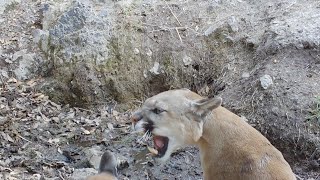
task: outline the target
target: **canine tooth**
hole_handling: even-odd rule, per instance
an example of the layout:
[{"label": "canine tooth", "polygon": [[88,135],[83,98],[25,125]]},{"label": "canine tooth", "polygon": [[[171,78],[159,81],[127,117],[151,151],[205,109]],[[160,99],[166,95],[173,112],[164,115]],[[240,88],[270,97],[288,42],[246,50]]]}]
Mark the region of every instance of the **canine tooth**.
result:
[{"label": "canine tooth", "polygon": [[147,147],[149,151],[150,152],[155,155],[159,154],[157,153],[159,152],[155,149],[151,147],[147,146]]}]

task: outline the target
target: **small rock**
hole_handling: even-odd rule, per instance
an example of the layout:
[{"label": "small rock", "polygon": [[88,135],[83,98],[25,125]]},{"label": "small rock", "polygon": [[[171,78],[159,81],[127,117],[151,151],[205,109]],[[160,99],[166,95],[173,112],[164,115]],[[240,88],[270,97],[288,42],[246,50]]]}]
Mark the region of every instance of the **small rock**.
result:
[{"label": "small rock", "polygon": [[120,113],[118,111],[114,110],[112,112],[113,117],[114,116],[119,116]]},{"label": "small rock", "polygon": [[188,56],[184,56],[183,61],[184,65],[187,66],[192,64],[193,60]]},{"label": "small rock", "polygon": [[36,179],[41,179],[41,175],[39,174],[33,174],[32,177],[34,177]]},{"label": "small rock", "polygon": [[260,82],[263,89],[268,89],[273,83],[273,81],[270,75],[265,75],[261,77],[260,78]]},{"label": "small rock", "polygon": [[147,78],[148,77],[148,73],[147,70],[144,70],[143,73],[144,78]]},{"label": "small rock", "polygon": [[15,61],[19,58],[26,54],[27,54],[27,49],[23,49],[23,50],[18,51],[13,54],[12,62],[13,61]]},{"label": "small rock", "polygon": [[238,32],[239,30],[239,24],[235,16],[231,16],[228,20],[227,22],[233,32]]},{"label": "small rock", "polygon": [[152,56],[152,52],[149,48],[146,53],[147,55],[147,56],[151,57]]},{"label": "small rock", "polygon": [[[38,65],[36,62],[35,58],[35,54],[25,54],[21,56],[16,55],[16,58],[14,54],[14,59],[12,60],[19,60],[19,66],[15,69],[14,70],[15,76],[16,74],[17,79],[21,80],[25,80],[32,76],[33,70],[36,70]],[[21,58],[21,59],[19,58],[20,56]]]},{"label": "small rock", "polygon": [[136,47],[134,50],[134,54],[136,55],[140,53],[140,52]]},{"label": "small rock", "polygon": [[159,75],[160,73],[160,64],[157,62],[155,62],[153,67],[149,70],[150,72],[156,75]]},{"label": "small rock", "polygon": [[83,129],[83,133],[86,135],[90,135],[91,133],[91,132],[85,129]]},{"label": "small rock", "polygon": [[52,120],[57,123],[61,120],[57,117],[52,117]]},{"label": "small rock", "polygon": [[251,75],[247,72],[245,72],[242,74],[242,78],[249,78],[250,76]]},{"label": "small rock", "polygon": [[4,125],[8,120],[6,117],[0,116],[0,126]]},{"label": "small rock", "polygon": [[6,78],[9,78],[8,73],[8,72],[0,69],[0,75]]},{"label": "small rock", "polygon": [[107,123],[107,126],[109,130],[113,130],[114,128],[112,123]]},{"label": "small rock", "polygon": [[103,153],[101,149],[102,148],[98,146],[94,146],[90,148],[85,150],[84,153],[85,151],[86,156],[88,159],[90,165],[96,169],[100,169],[99,168],[101,157]]}]

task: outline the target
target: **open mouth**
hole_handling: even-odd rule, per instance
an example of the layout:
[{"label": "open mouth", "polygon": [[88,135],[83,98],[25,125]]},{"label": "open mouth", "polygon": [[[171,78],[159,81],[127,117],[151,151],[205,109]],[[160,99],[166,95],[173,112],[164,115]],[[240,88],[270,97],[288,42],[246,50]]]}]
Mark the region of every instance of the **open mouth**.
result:
[{"label": "open mouth", "polygon": [[155,157],[160,158],[164,156],[166,152],[168,147],[169,139],[168,137],[156,135],[152,133],[154,129],[154,123],[151,121],[149,120],[148,119],[144,125],[144,128],[145,132],[151,132],[151,133],[153,136],[153,140],[154,148],[148,147],[149,150]]},{"label": "open mouth", "polygon": [[[149,151],[157,157],[160,158],[164,156],[167,150],[168,146],[169,139],[168,137],[153,135],[154,149],[150,148],[149,147]],[[156,151],[153,150],[155,149]]]}]

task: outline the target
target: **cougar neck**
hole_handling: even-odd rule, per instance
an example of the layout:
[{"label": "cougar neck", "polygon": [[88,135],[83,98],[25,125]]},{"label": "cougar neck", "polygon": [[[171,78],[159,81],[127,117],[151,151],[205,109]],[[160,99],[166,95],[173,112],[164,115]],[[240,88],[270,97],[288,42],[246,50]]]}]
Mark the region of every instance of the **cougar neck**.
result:
[{"label": "cougar neck", "polygon": [[209,174],[216,167],[210,167],[216,165],[219,161],[218,157],[221,157],[224,152],[226,147],[232,147],[233,142],[232,137],[235,137],[235,132],[238,128],[237,121],[234,121],[236,115],[228,114],[226,109],[222,107],[217,107],[204,121],[203,130],[203,134],[197,144],[200,150],[201,162],[202,167],[204,174],[204,180],[210,179]]}]

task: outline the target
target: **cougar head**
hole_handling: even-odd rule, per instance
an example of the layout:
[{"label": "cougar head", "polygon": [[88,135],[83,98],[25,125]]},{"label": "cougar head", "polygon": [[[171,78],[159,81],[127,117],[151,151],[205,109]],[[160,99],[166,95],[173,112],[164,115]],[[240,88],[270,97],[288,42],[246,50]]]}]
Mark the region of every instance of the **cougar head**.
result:
[{"label": "cougar head", "polygon": [[221,105],[222,99],[218,98],[205,99],[199,95],[187,89],[179,89],[177,90],[172,90],[163,92],[150,98],[145,101],[141,108],[132,115],[131,119],[134,125],[134,129],[138,131],[142,130],[146,132],[151,132],[153,136],[153,140],[155,148],[158,152],[156,156],[160,161],[165,162],[176,149],[187,145],[194,144],[201,138],[203,131],[203,124],[208,114],[214,109]]}]

